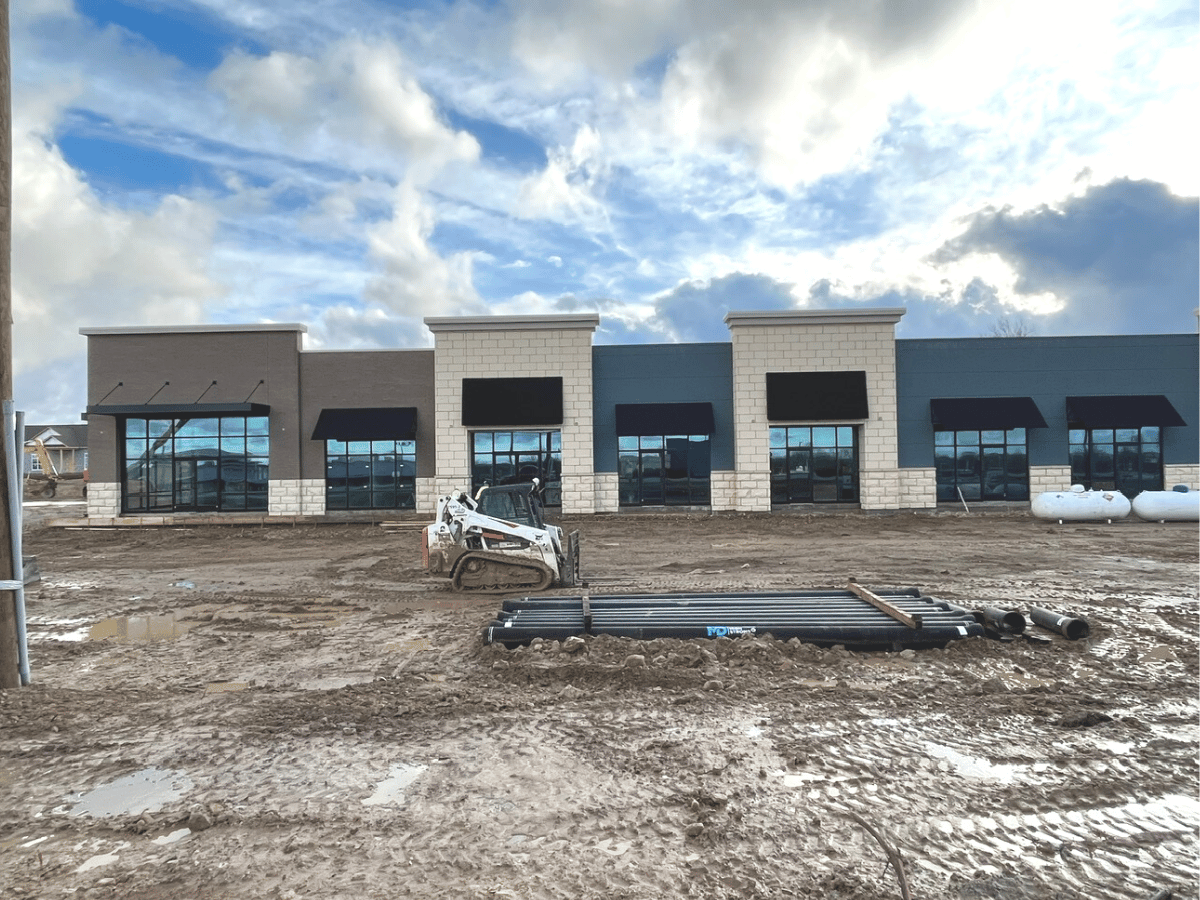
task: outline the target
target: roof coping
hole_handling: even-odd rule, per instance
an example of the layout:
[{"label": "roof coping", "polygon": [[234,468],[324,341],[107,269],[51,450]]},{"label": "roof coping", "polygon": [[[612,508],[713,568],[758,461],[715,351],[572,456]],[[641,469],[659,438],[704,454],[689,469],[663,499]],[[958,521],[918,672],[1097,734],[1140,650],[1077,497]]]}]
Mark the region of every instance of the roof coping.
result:
[{"label": "roof coping", "polygon": [[553,315],[477,316],[453,317],[428,317],[423,320],[425,325],[433,332],[472,332],[530,330],[593,330],[598,326],[600,319],[599,314],[562,314]]},{"label": "roof coping", "polygon": [[805,309],[758,311],[731,311],[723,318],[728,327],[845,324],[896,324],[906,312],[906,308],[893,307],[885,308]]},{"label": "roof coping", "polygon": [[307,326],[299,323],[257,323],[253,324],[214,324],[163,326],[154,325],[87,327],[79,329],[79,333],[86,336],[103,335],[168,334],[214,333],[272,332],[286,332],[307,333]]}]

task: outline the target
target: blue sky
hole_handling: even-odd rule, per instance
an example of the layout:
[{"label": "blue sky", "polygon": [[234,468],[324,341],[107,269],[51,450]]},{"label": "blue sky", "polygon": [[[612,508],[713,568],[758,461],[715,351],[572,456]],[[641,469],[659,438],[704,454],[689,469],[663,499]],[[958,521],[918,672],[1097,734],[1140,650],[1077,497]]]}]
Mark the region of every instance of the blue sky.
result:
[{"label": "blue sky", "polygon": [[905,305],[897,337],[986,336],[1006,321],[1036,335],[1195,331],[1198,282],[1197,9],[1194,2],[902,0],[755,0],[735,6],[715,0],[517,0],[490,2],[347,0],[24,0],[11,9],[14,135],[13,270],[16,400],[32,422],[73,422],[85,405],[86,344],[79,327],[300,321],[308,326],[306,348],[420,347],[432,343],[421,319],[431,315],[599,312],[598,343],[725,340],[727,310]]}]

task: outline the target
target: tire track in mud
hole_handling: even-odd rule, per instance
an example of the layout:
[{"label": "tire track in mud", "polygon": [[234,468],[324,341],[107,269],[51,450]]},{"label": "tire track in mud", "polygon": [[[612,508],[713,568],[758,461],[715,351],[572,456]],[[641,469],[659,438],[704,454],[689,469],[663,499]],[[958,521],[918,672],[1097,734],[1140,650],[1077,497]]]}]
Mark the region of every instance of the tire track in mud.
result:
[{"label": "tire track in mud", "polygon": [[969,878],[1017,877],[1029,896],[1044,897],[1067,889],[1084,898],[1143,898],[1168,885],[1196,888],[1197,829],[1200,825],[1200,803],[1194,797],[1196,743],[1165,747],[1153,738],[1121,744],[1087,734],[1038,734],[1039,727],[1026,719],[989,720],[985,734],[938,716],[900,720],[876,719],[851,725],[841,719],[820,727],[804,726],[804,739],[775,734],[774,749],[791,764],[779,774],[781,786],[793,788],[811,816],[859,814],[870,821],[885,822],[905,854],[934,884]]}]

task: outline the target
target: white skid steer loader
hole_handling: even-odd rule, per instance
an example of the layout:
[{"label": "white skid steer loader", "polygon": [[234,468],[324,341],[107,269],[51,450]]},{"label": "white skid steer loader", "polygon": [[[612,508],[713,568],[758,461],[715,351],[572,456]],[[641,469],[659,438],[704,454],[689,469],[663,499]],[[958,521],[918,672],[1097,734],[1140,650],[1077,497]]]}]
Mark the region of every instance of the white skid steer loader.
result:
[{"label": "white skid steer loader", "polygon": [[564,533],[563,529],[545,522],[540,499],[541,486],[537,479],[530,483],[481,488],[474,499],[464,492],[439,498],[436,521],[423,529],[423,564],[431,574],[449,576],[455,592],[500,593],[520,591],[539,591],[552,586],[570,587],[579,583],[579,532]]}]

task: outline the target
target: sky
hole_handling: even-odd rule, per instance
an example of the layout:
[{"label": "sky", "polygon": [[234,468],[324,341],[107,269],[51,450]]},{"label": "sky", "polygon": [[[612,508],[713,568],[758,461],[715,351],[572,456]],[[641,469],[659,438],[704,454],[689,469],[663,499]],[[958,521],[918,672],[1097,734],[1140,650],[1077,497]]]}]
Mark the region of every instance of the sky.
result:
[{"label": "sky", "polygon": [[13,128],[13,283],[15,399],[30,423],[75,423],[86,406],[86,327],[294,322],[306,325],[305,350],[432,347],[426,316],[599,313],[598,344],[725,341],[727,310],[905,307],[897,338],[1196,332],[1199,285],[1198,8],[1193,0],[742,0],[391,0],[22,0],[10,4]]}]

